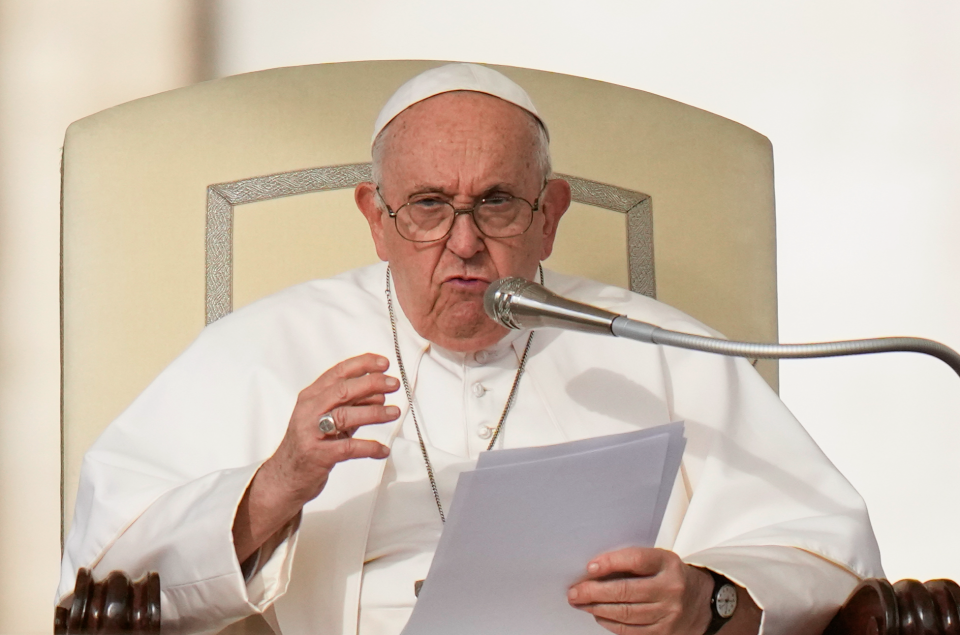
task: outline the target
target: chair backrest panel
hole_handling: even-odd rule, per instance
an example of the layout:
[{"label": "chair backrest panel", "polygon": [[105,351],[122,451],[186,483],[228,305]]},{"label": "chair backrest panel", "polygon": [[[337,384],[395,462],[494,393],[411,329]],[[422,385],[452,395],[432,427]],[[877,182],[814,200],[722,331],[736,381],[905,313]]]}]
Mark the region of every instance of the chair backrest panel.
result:
[{"label": "chair backrest panel", "polygon": [[[64,146],[63,235],[63,463],[65,525],[71,517],[82,455],[96,437],[202,329],[209,315],[209,265],[217,249],[228,245],[230,305],[239,307],[288,284],[341,271],[377,259],[348,188],[233,205],[228,240],[211,240],[208,219],[211,187],[272,175],[368,162],[371,125],[387,97],[409,77],[440,62],[348,62],[278,69],[216,80],[131,102],[80,120],[69,127]],[[647,285],[652,293],[734,338],[777,341],[772,155],[767,138],[732,121],[655,95],[591,80],[525,69],[498,68],[526,87],[550,127],[555,171],[633,192],[638,197],[630,215],[576,203],[561,228],[551,267],[625,286]],[[757,367],[776,388],[776,363],[762,361]],[[655,255],[655,264],[642,276],[634,264]],[[630,236],[652,235],[647,248]]]},{"label": "chair backrest panel", "polygon": [[[295,284],[313,279],[328,277],[344,270],[373,263],[378,260],[365,220],[355,206],[352,188],[325,192],[313,192],[290,197],[275,198],[235,207],[232,234],[232,307],[236,309],[265,296]],[[630,289],[630,266],[628,256],[627,217],[596,206],[574,201],[563,220],[553,255],[545,262],[545,266],[564,273],[582,276]],[[322,255],[331,239],[330,233],[335,231],[335,240],[350,247],[338,250],[336,261]],[[583,253],[604,254],[604,258],[594,258],[584,262]],[[623,247],[611,249],[611,245]]]},{"label": "chair backrest panel", "polygon": [[[370,264],[378,261],[366,222],[354,204],[353,190],[346,189],[329,192],[320,192],[247,204],[236,208],[233,232],[233,304],[235,309],[292,285],[313,279],[329,277],[341,271]],[[319,253],[327,249],[325,237],[333,225],[338,239],[350,245],[350,249],[339,249],[337,262],[332,262]]]}]

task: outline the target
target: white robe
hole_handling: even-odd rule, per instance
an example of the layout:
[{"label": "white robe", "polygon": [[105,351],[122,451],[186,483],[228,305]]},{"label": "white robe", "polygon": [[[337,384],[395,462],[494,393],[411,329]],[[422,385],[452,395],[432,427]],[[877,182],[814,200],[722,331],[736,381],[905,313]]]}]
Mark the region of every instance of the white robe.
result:
[{"label": "white robe", "polygon": [[[98,439],[85,458],[73,525],[66,541],[59,596],[71,591],[77,567],[94,567],[95,576],[119,568],[134,576],[150,570],[161,573],[164,626],[192,632],[214,631],[243,616],[261,611],[285,633],[356,633],[364,555],[385,461],[355,460],[336,466],[323,493],[305,506],[298,532],[281,545],[252,581],[245,583],[234,552],[231,529],[236,508],[252,476],[281,440],[299,391],[338,361],[369,351],[395,359],[384,293],[385,265],[381,263],[330,279],[302,284],[257,302],[209,326]],[[687,447],[657,544],[677,552],[686,562],[718,571],[747,588],[763,610],[762,633],[818,633],[860,578],[882,576],[878,550],[862,499],[838,472],[747,361],[545,328],[538,332],[506,434],[524,424],[524,412],[546,412],[551,427],[570,440],[648,427],[678,420],[686,421]],[[673,308],[615,287],[547,272],[546,285],[560,294],[679,331],[716,334]],[[399,422],[363,427],[357,435],[391,444],[408,416],[402,389],[386,400],[402,408]],[[410,375],[414,378],[427,345],[409,328],[400,328],[400,347]],[[443,410],[445,397],[422,386],[415,393],[425,412]]]}]

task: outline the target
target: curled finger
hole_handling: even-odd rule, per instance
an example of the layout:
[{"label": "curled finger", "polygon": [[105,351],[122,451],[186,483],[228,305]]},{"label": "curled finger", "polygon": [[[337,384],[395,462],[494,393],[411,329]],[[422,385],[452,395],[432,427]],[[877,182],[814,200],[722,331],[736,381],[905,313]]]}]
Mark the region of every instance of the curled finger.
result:
[{"label": "curled finger", "polygon": [[360,406],[361,405],[383,405],[385,402],[385,395],[382,393],[376,393],[353,401],[350,405]]},{"label": "curled finger", "polygon": [[338,430],[352,436],[358,427],[366,425],[384,423],[396,420],[400,414],[400,409],[392,405],[361,405],[357,406],[344,406],[334,409],[332,413],[336,420]]},{"label": "curled finger", "polygon": [[382,374],[389,368],[389,360],[382,356],[370,353],[366,353],[340,362],[332,367],[322,374],[310,385],[303,390],[306,397],[315,397],[323,394],[337,384],[345,380],[361,377],[371,373]]},{"label": "curled finger", "polygon": [[660,632],[660,629],[656,629],[654,625],[646,625],[642,626],[625,624],[604,618],[595,616],[594,618],[598,625],[617,635],[652,635]]},{"label": "curled finger", "polygon": [[601,580],[590,580],[579,583],[570,588],[568,592],[568,600],[574,605],[634,603],[649,603],[657,601],[662,595],[652,578],[634,577],[618,577],[613,579]]},{"label": "curled finger", "polygon": [[331,385],[324,392],[316,394],[316,403],[330,410],[338,407],[358,403],[370,398],[377,399],[381,398],[387,393],[392,393],[399,389],[401,384],[395,377],[378,373],[371,373],[358,377],[345,379]]},{"label": "curled finger", "polygon": [[670,552],[654,548],[629,547],[622,549],[605,553],[595,558],[588,564],[587,571],[590,578],[597,579],[614,575],[631,574],[637,576],[653,576],[669,565],[671,560],[676,560],[679,564],[679,558]]},{"label": "curled finger", "polygon": [[388,447],[376,441],[363,439],[347,438],[343,439],[331,441],[324,450],[332,456],[332,462],[337,463],[353,459],[366,458],[372,458],[381,459],[385,458],[389,455],[390,451]]},{"label": "curled finger", "polygon": [[325,380],[331,383],[341,380],[355,378],[371,373],[383,373],[389,366],[389,360],[382,356],[371,353],[367,353],[345,360],[332,367],[325,373],[321,376],[320,380]]},{"label": "curled finger", "polygon": [[664,618],[665,612],[662,606],[658,604],[634,603],[626,604],[616,603],[608,604],[595,604],[578,607],[596,617],[618,623],[636,626],[648,626],[656,624]]}]

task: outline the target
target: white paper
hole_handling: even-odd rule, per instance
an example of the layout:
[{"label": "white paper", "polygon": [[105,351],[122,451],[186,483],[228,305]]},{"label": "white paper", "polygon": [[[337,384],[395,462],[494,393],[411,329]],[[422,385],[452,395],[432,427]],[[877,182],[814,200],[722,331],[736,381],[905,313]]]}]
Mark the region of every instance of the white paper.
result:
[{"label": "white paper", "polygon": [[569,606],[566,599],[567,588],[584,577],[586,564],[597,555],[626,546],[653,546],[684,446],[682,422],[647,430],[538,448],[499,451],[482,455],[476,470],[461,474],[431,569],[403,635],[529,635],[542,632],[554,635],[602,633],[590,615]]}]

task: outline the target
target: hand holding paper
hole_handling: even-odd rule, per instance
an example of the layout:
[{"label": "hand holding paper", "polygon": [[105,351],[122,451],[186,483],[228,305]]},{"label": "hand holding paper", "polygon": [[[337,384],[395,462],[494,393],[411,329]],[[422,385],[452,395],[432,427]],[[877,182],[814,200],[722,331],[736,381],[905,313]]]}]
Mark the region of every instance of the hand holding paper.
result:
[{"label": "hand holding paper", "polygon": [[569,605],[567,590],[585,577],[587,563],[600,554],[628,547],[653,546],[684,451],[683,423],[674,423],[652,429],[543,447],[499,451],[482,454],[476,470],[461,475],[449,515],[428,576],[404,635],[462,634],[467,635],[550,633],[554,635],[601,633],[592,616]]},{"label": "hand holding paper", "polygon": [[674,552],[654,548],[632,547],[597,556],[587,567],[588,580],[576,584],[568,591],[568,599],[571,605],[592,614],[598,623],[614,633],[622,633],[624,626],[647,627],[647,633],[685,633],[699,635],[705,631],[710,621],[709,600],[713,585],[712,577],[703,570],[687,566]]}]

